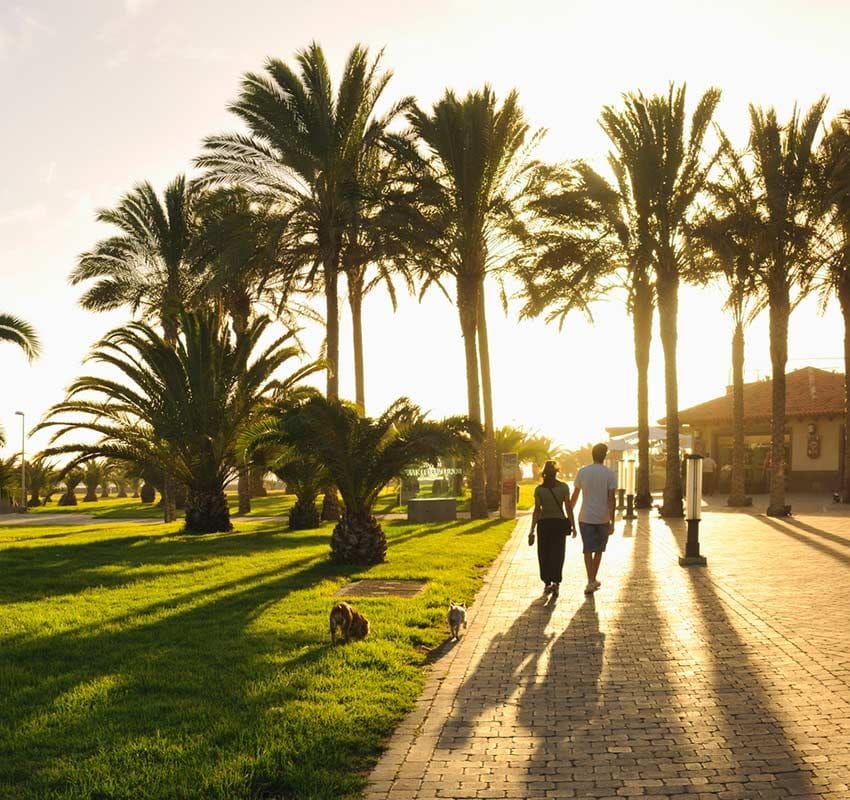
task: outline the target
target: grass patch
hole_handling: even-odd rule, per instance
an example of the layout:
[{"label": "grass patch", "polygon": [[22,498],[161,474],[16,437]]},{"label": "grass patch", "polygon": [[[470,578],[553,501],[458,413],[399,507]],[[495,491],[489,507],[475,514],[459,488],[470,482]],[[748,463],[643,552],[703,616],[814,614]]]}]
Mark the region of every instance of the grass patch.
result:
[{"label": "grass patch", "polygon": [[[367,773],[396,724],[412,706],[425,681],[421,668],[427,650],[447,641],[445,609],[449,599],[472,601],[486,568],[502,547],[513,522],[467,521],[426,526],[388,522],[388,562],[369,569],[342,568],[328,563],[330,525],[313,532],[283,533],[279,523],[240,520],[238,533],[189,537],[179,533],[179,525],[6,528],[0,531],[0,599],[4,606],[0,624],[0,797],[18,800],[130,800],[185,798],[357,798]],[[327,615],[339,586],[361,577],[427,580],[428,588],[416,598],[366,598],[353,601],[372,621],[372,633],[366,641],[332,649],[327,632]]]}]

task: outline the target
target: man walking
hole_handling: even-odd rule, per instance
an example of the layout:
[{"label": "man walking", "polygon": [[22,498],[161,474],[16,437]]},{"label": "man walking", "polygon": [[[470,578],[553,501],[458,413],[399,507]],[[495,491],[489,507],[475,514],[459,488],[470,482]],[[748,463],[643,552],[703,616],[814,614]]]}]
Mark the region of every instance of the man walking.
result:
[{"label": "man walking", "polygon": [[603,464],[608,451],[607,445],[600,443],[594,446],[592,450],[593,464],[582,467],[576,475],[571,503],[574,510],[579,497],[583,495],[581,509],[579,516],[579,526],[583,543],[584,559],[588,581],[584,594],[591,594],[601,586],[601,582],[596,579],[603,553],[607,545],[608,536],[613,533],[617,476]]}]

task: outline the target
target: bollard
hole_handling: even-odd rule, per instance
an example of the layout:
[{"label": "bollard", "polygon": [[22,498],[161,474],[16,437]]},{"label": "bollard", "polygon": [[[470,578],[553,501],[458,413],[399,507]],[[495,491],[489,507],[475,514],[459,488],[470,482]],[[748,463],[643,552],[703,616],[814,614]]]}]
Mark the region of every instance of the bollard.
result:
[{"label": "bollard", "polygon": [[707,565],[707,559],[700,554],[699,533],[699,526],[701,518],[702,478],[702,456],[697,454],[688,454],[686,458],[686,510],[687,534],[685,554],[679,560],[679,566],[703,566]]},{"label": "bollard", "polygon": [[626,510],[622,519],[631,520],[636,518],[634,511],[635,481],[635,461],[632,457],[625,462],[625,472],[626,484],[625,488],[626,498]]}]

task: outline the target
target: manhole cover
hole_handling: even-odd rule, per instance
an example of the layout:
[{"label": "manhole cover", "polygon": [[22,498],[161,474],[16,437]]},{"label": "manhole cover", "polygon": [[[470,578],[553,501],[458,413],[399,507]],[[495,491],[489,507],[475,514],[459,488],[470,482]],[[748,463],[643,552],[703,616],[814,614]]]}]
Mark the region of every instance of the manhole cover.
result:
[{"label": "manhole cover", "polygon": [[373,597],[386,596],[413,597],[422,592],[427,584],[423,581],[399,580],[386,580],[364,579],[347,585],[338,590],[337,596],[352,596]]}]

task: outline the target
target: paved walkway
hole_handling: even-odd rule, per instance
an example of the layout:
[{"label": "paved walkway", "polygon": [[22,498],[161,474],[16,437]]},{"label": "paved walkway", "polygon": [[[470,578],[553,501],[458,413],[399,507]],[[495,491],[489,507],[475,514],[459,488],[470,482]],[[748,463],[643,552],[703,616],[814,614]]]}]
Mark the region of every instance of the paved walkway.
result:
[{"label": "paved walkway", "polygon": [[534,552],[525,542],[529,518],[521,519],[470,613],[470,625],[465,637],[432,668],[426,691],[371,776],[367,800],[434,798],[669,798],[684,795],[704,800],[787,798],[849,799],[850,789],[850,516],[821,514],[777,520],[747,514],[707,513],[700,534],[709,567],[682,569],[675,560],[683,544],[684,523],[669,524],[644,512],[635,524],[618,523],[600,572],[603,587],[586,600],[578,540],[569,543],[562,595],[554,604],[541,599]]}]

